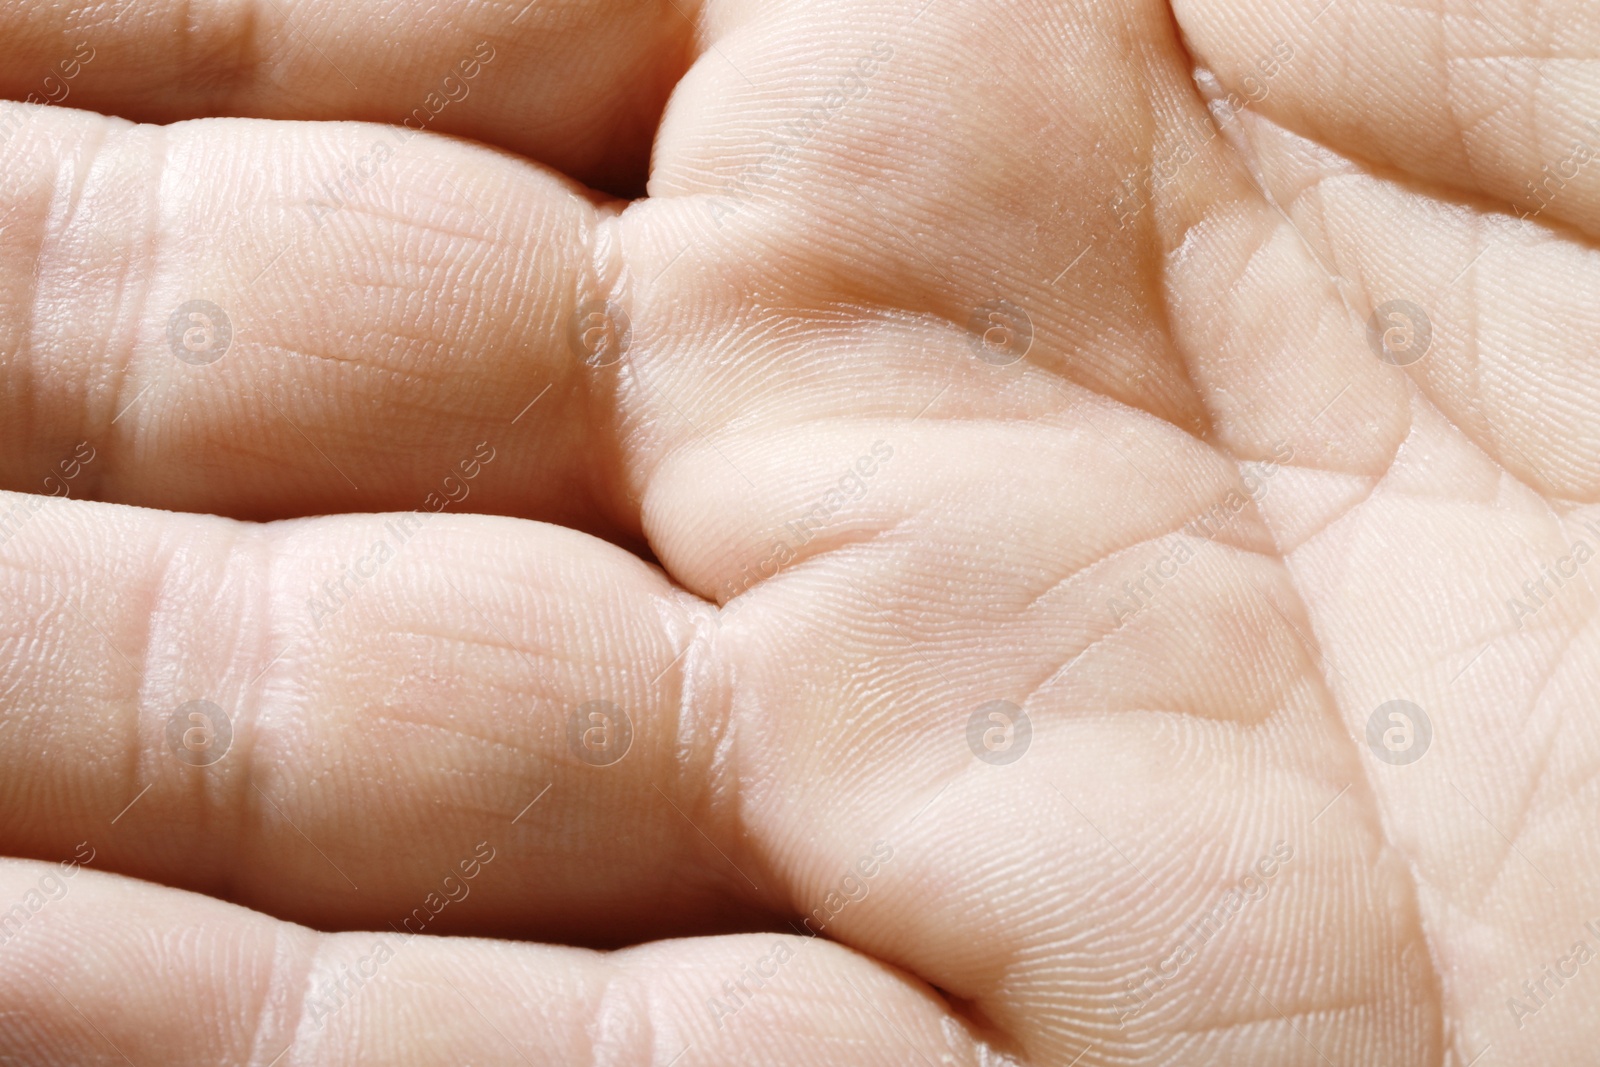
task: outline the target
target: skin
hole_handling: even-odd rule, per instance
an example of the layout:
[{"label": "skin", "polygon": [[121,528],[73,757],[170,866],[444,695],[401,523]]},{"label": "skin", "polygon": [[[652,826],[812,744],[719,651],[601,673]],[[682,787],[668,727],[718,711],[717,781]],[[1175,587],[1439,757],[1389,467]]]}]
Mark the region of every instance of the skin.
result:
[{"label": "skin", "polygon": [[[1498,1064],[1583,1063],[1600,1039],[1596,685],[1600,387],[1592,373],[1600,263],[1600,10],[1569,2],[1312,0],[900,0],[538,0],[503,4],[63,3],[0,2],[0,95],[60,103],[0,107],[0,852],[0,1064],[155,1064]],[[198,299],[222,309],[227,348],[185,312]],[[393,126],[423,106],[427,130],[399,141]]]}]

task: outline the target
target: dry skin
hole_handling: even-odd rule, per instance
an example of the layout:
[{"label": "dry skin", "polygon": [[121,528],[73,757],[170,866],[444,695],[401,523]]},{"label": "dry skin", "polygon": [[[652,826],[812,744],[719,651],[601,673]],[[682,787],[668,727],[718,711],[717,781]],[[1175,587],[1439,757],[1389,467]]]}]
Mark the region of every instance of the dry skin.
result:
[{"label": "dry skin", "polygon": [[53,1064],[1146,1065],[1537,1065],[1593,1062],[1600,1024],[1596,570],[1599,544],[1600,6],[1583,0],[1177,0],[559,0],[469,3],[279,0],[0,1],[0,94],[37,103],[0,105],[0,485],[0,667],[0,855],[0,993],[0,1063]]}]

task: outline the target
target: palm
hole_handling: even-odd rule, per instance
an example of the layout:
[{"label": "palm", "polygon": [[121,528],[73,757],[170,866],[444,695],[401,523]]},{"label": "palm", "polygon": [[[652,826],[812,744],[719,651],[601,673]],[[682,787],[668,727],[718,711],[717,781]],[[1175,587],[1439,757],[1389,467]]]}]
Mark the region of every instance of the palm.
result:
[{"label": "palm", "polygon": [[[516,6],[446,30],[390,15],[404,49],[360,48],[361,18],[272,8],[249,49],[202,26],[166,91],[129,57],[161,40],[156,22],[104,27],[67,103],[164,121],[202,113],[394,120],[488,39],[494,53],[422,136],[378,153],[379,127],[212,122],[155,133],[76,112],[31,113],[5,146],[5,482],[106,500],[31,509],[7,529],[0,852],[97,868],[54,882],[43,862],[8,863],[0,900],[23,903],[0,951],[0,1051],[26,1062],[989,1063],[1518,1063],[1570,1061],[1597,1036],[1572,959],[1594,855],[1583,816],[1597,751],[1578,702],[1595,669],[1588,579],[1572,550],[1600,474],[1585,353],[1600,175],[1585,159],[1549,183],[1596,108],[1588,65],[1600,28],[1587,10],[1410,12],[1357,0],[1177,4],[1188,48],[1251,108],[1214,132],[1165,6],[1109,11],[940,0],[927,4],[708,5],[699,47],[672,5]],[[18,98],[83,36],[52,9],[0,13],[21,55],[0,87]],[[497,143],[611,191],[633,188],[662,98],[693,55],[656,135],[648,199],[620,212],[548,171],[432,132]],[[450,511],[422,522],[363,513],[262,527],[123,507],[129,504],[258,520],[343,512]],[[612,946],[658,941],[614,956],[435,935],[446,932]]]}]

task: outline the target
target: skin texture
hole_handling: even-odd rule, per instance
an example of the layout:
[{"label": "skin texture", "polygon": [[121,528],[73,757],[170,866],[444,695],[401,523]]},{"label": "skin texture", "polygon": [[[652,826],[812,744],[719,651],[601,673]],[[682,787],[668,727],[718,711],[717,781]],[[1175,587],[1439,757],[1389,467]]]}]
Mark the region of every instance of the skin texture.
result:
[{"label": "skin texture", "polygon": [[[1590,368],[1600,337],[1600,8],[1573,2],[1310,0],[704,0],[534,0],[533,4],[67,3],[0,2],[1,94],[0,128],[0,855],[0,1064],[940,1064],[1507,1065],[1586,1062],[1600,1040],[1596,686],[1600,389]],[[227,345],[186,316],[193,300],[222,309]]]}]

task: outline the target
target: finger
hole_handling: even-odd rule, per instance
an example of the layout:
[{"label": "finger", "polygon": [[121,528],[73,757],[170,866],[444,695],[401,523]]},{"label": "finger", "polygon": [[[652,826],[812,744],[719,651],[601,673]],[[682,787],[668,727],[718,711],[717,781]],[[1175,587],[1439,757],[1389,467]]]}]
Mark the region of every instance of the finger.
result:
[{"label": "finger", "polygon": [[[144,505],[263,518],[310,513],[451,507],[516,513],[594,529],[625,530],[634,523],[610,467],[608,369],[590,367],[578,310],[601,301],[605,229],[587,199],[550,174],[478,147],[376,126],[210,121],[166,128],[136,127],[75,111],[7,106],[2,113],[18,120],[0,187],[0,444],[0,485],[55,493],[63,460],[93,452],[70,493]],[[468,484],[463,470],[492,449],[496,462]]]},{"label": "finger", "polygon": [[1531,7],[1506,0],[1425,6],[1392,4],[1378,0],[1276,0],[1265,5],[1234,0],[1181,0],[1173,6],[1200,62],[1214,70],[1236,102],[1339,152],[1489,199],[1498,210],[1568,222],[1594,236],[1600,228],[1600,10],[1579,0],[1554,0]]},{"label": "finger", "polygon": [[[732,63],[762,84],[787,83],[789,94],[756,93],[720,64],[705,61],[687,76],[663,125],[655,181],[674,231],[644,233],[642,212],[623,220],[624,247],[641,278],[662,274],[670,284],[637,287],[631,306],[638,324],[669,314],[691,322],[740,305],[752,288],[767,295],[748,329],[682,343],[643,344],[634,352],[693,425],[663,419],[656,432],[689,441],[730,422],[790,426],[798,389],[816,412],[854,415],[864,394],[882,416],[1026,418],[1061,409],[1058,377],[1140,408],[1256,462],[1291,446],[1299,463],[1342,473],[1379,471],[1404,431],[1404,388],[1391,369],[1371,361],[1327,272],[1262,193],[1202,99],[1163,5],[1099,9],[1079,19],[1047,4],[1006,10],[975,37],[959,33],[961,8],[943,4],[918,9],[775,5],[726,45]],[[830,338],[789,339],[808,322],[773,309],[806,301],[865,302],[897,311],[865,312]],[[747,377],[737,403],[720,391],[696,397],[693,368],[737,363],[771,369]],[[1016,59],[1041,25],[1062,25],[1037,46],[1060,50],[1038,66]],[[896,133],[932,111],[950,117],[911,145]],[[791,371],[801,350],[806,363],[829,388],[811,389]],[[1369,422],[1320,418],[1333,398]],[[795,61],[796,39],[816,42],[805,63]],[[781,339],[747,342],[758,322]],[[735,121],[730,100],[763,123]]]},{"label": "finger", "polygon": [[[966,5],[830,2],[766,4],[724,41],[685,76],[662,123],[651,192],[668,200],[694,247],[670,277],[724,301],[754,288],[769,291],[778,307],[802,300],[914,310],[922,319],[911,324],[886,315],[867,324],[874,333],[897,328],[948,360],[1023,360],[1201,433],[1208,417],[1164,334],[1150,326],[1148,308],[1161,305],[1160,275],[1144,225],[1119,226],[1118,184],[1195,119],[1192,87],[1173,50],[1124,47],[1128,40],[1171,38],[1166,5],[1145,3],[1097,8],[1068,31],[1077,16],[1058,5],[1031,2],[985,11]],[[922,374],[943,379],[948,368],[918,354]],[[687,242],[676,235],[658,259],[663,264]]]},{"label": "finger", "polygon": [[485,140],[521,152],[597,186],[621,191],[641,187],[656,116],[684,65],[695,28],[683,6],[616,0],[575,4],[561,0],[503,0],[466,9],[442,8],[425,3],[324,5],[295,0],[253,0],[240,4],[133,3],[37,5],[22,0],[0,4],[0,40],[6,41],[6,62],[0,66],[0,96],[68,105],[154,123],[222,115],[290,119],[350,119],[399,124]]},{"label": "finger", "polygon": [[993,1055],[927,987],[829,942],[790,935],[683,940],[646,945],[607,955],[578,949],[380,932],[324,935],[211,899],[64,864],[0,860],[0,1010],[15,1023],[0,1028],[0,1055],[33,1064],[311,1065],[478,1063],[777,1064],[993,1064]]},{"label": "finger", "polygon": [[[0,752],[0,854],[53,858],[92,838],[102,867],[230,897],[266,911],[326,926],[398,924],[413,932],[492,930],[605,944],[695,930],[749,929],[764,922],[763,895],[783,897],[743,855],[733,807],[722,682],[709,657],[702,610],[652,568],[619,549],[564,529],[476,516],[350,516],[263,527],[107,505],[7,494],[0,518],[4,647],[31,650],[6,662]],[[472,909],[458,908],[464,858],[477,853],[491,870],[471,887]]]}]

